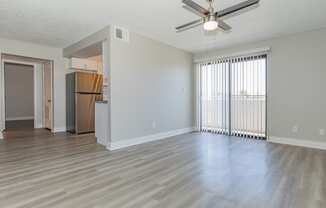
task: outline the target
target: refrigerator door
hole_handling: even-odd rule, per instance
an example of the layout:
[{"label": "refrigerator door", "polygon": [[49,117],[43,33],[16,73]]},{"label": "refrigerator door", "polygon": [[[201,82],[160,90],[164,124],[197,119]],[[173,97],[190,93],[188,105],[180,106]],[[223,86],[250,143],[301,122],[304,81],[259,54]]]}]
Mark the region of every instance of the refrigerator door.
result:
[{"label": "refrigerator door", "polygon": [[76,97],[74,92],[75,90],[75,74],[73,73],[71,73],[66,75],[66,128],[68,132],[75,132],[75,99]]},{"label": "refrigerator door", "polygon": [[76,93],[76,132],[77,134],[94,132],[95,130],[95,101],[99,101],[102,100],[102,96],[103,95],[99,94],[98,94]]},{"label": "refrigerator door", "polygon": [[102,93],[103,80],[103,76],[101,75],[88,73],[80,72],[76,72],[75,84],[76,86],[75,92],[80,93]]}]

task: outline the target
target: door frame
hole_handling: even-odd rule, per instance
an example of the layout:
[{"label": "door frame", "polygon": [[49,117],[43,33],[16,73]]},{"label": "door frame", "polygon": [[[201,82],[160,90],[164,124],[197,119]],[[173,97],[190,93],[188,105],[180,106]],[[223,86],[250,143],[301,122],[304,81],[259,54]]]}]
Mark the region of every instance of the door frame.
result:
[{"label": "door frame", "polygon": [[[2,132],[5,130],[5,96],[5,79],[4,75],[5,69],[5,63],[21,64],[33,66],[34,86],[34,128],[44,128],[45,124],[45,112],[44,114],[45,109],[44,96],[45,98],[44,87],[44,63],[32,62],[24,61],[20,61],[8,59],[5,59],[1,57],[0,74],[0,112],[1,112],[0,117],[0,139],[3,138]],[[42,124],[40,125],[36,124],[36,120],[35,118],[39,117],[36,110],[38,107],[36,103],[37,99],[36,79],[36,71],[37,65],[42,65],[42,98],[41,96],[42,104],[42,114],[40,118],[41,118]],[[52,116],[51,121],[51,129],[49,130],[53,131],[54,121],[54,103],[53,94],[54,96],[53,89],[54,91],[53,82],[53,69],[54,65],[52,60],[43,60],[45,61],[49,61],[51,64],[51,98],[52,102],[51,111]],[[0,54],[1,56],[1,51]]]},{"label": "door frame", "polygon": [[[46,61],[51,65],[50,69],[50,73],[51,79],[50,77],[51,84],[50,82],[51,89],[50,89],[51,107],[50,111],[51,117],[51,123],[50,128],[51,132],[54,132],[54,83],[53,79],[54,75],[54,62],[51,60]],[[46,129],[45,124],[45,102],[47,102],[46,100],[45,93],[43,93],[44,109],[43,107],[44,117],[44,126]],[[45,79],[45,71],[43,66],[43,82]],[[43,83],[43,87],[45,90],[44,81]],[[46,63],[42,64],[45,65],[45,64]]]}]

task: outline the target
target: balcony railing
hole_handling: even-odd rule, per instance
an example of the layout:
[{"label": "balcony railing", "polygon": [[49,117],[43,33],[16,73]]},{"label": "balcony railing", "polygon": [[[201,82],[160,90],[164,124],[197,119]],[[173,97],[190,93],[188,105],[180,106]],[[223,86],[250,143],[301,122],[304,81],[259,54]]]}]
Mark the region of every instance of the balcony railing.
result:
[{"label": "balcony railing", "polygon": [[[214,131],[220,133],[229,133],[232,135],[246,136],[261,137],[265,137],[266,121],[266,95],[232,95],[230,104],[227,96],[207,97],[209,98],[202,97],[201,103],[202,109],[202,129],[208,131]],[[228,114],[224,112],[230,112],[231,118],[231,123]]]}]

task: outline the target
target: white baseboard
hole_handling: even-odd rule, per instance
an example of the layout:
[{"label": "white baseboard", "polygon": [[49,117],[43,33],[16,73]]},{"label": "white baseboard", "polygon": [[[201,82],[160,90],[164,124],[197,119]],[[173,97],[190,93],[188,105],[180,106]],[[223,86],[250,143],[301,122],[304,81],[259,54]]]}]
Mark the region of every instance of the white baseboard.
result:
[{"label": "white baseboard", "polygon": [[52,129],[52,131],[53,133],[66,132],[66,127],[56,127]]},{"label": "white baseboard", "polygon": [[123,140],[115,142],[110,143],[112,144],[107,145],[107,149],[113,151],[111,150],[115,150],[128,147],[131,146],[145,143],[159,140],[164,139],[175,136],[188,133],[195,131],[195,128],[193,127],[190,127],[186,128],[165,132],[160,133],[136,138]]},{"label": "white baseboard", "polygon": [[10,117],[5,119],[6,121],[10,121],[25,120],[34,120],[34,117],[32,116],[28,116],[30,117]]},{"label": "white baseboard", "polygon": [[270,138],[269,136],[268,142],[283,144],[286,144],[295,146],[306,147],[310,148],[326,150],[326,142],[312,141],[300,139],[291,138],[287,138],[275,137],[271,136]]}]

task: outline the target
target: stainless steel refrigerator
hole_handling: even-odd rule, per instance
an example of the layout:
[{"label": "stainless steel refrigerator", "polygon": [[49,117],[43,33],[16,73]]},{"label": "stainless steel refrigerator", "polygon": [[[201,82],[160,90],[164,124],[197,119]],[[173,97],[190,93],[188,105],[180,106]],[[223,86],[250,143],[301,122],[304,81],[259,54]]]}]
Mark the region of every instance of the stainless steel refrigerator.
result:
[{"label": "stainless steel refrigerator", "polygon": [[79,134],[84,133],[90,133],[95,131],[95,102],[103,99],[102,93],[103,77],[102,75],[80,72],[75,72],[66,75],[66,115],[67,131]]}]

